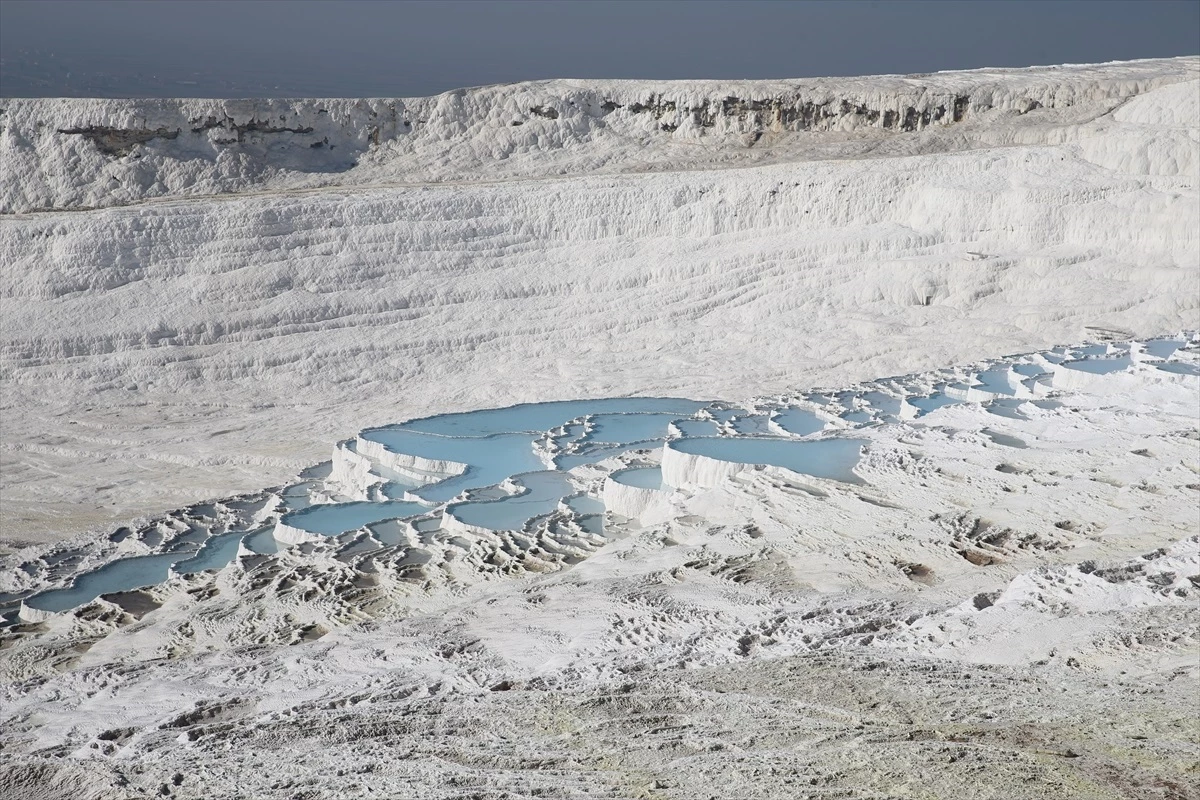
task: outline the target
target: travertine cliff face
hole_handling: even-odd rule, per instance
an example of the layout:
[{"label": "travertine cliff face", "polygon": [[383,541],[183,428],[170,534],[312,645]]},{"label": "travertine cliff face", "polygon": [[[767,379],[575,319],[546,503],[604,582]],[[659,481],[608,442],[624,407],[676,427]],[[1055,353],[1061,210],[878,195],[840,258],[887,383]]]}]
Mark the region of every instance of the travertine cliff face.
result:
[{"label": "travertine cliff face", "polygon": [[1002,144],[1038,144],[1078,137],[1078,124],[1103,116],[1132,97],[1164,86],[1195,80],[1200,71],[1198,59],[1181,58],[1108,65],[801,81],[717,82],[551,81],[464,89],[429,98],[346,100],[21,100],[2,101],[0,145],[6,175],[0,191],[0,213],[110,206],[156,198],[317,186],[484,180],[601,172],[607,173],[804,159],[950,151]]}]

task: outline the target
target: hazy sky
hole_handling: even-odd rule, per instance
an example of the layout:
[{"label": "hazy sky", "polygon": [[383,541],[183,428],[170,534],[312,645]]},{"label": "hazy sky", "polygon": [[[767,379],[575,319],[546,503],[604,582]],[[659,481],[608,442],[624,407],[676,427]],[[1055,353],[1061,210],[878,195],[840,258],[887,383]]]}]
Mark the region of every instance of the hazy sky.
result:
[{"label": "hazy sky", "polygon": [[228,0],[37,0],[0,0],[0,96],[418,96],[465,86],[545,78],[789,78],[1106,61],[1200,53],[1200,0],[1032,0],[973,1],[841,0],[837,2],[658,2],[654,0],[573,2],[489,0],[442,2]]}]

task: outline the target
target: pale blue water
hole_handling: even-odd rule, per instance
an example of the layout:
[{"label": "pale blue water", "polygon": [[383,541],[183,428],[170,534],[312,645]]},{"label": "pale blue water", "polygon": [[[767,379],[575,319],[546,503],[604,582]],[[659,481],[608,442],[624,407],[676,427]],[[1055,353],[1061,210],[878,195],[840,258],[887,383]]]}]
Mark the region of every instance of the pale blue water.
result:
[{"label": "pale blue water", "polygon": [[605,511],[605,507],[603,503],[600,499],[584,494],[580,494],[565,501],[568,506],[576,513],[582,515],[602,515]]},{"label": "pale blue water", "polygon": [[565,439],[570,440],[576,440],[582,438],[586,433],[585,425],[582,423],[574,423],[565,427]]},{"label": "pale blue water", "polygon": [[159,555],[133,557],[116,560],[97,569],[77,576],[71,585],[62,589],[41,593],[26,600],[25,604],[31,608],[52,612],[61,612],[89,603],[103,594],[126,591],[158,584],[166,580],[172,563],[180,560],[182,554],[163,554]]},{"label": "pale blue water", "polygon": [[402,540],[401,531],[401,527],[407,523],[392,520],[376,523],[371,526],[372,535],[380,542],[386,546],[394,546],[400,544]]},{"label": "pale blue water", "polygon": [[604,536],[605,508],[603,503],[600,499],[584,494],[580,494],[565,500],[566,505],[578,516],[576,521],[585,533]]},{"label": "pale blue water", "polygon": [[313,533],[332,536],[358,529],[368,524],[388,519],[409,517],[427,512],[431,507],[419,503],[402,501],[376,502],[357,502],[313,505],[301,511],[285,514],[281,520],[286,524]]},{"label": "pale blue water", "polygon": [[281,500],[284,506],[290,510],[300,510],[309,506],[311,503],[309,491],[315,483],[306,481],[286,487],[281,494]]},{"label": "pale blue water", "polygon": [[611,398],[607,399],[524,404],[511,407],[442,415],[406,422],[396,428],[404,430],[460,437],[465,436],[479,437],[500,433],[525,432],[543,432],[562,425],[571,420],[588,414],[611,413],[639,413],[658,412],[690,416],[708,403],[677,398]]},{"label": "pale blue water", "polygon": [[518,476],[513,480],[528,489],[526,493],[497,500],[453,504],[447,507],[448,513],[465,523],[498,531],[522,529],[528,520],[551,513],[556,509],[561,498],[574,491],[565,473],[554,471],[544,471]]},{"label": "pale blue water", "polygon": [[244,531],[236,531],[231,533],[221,534],[209,538],[197,554],[190,558],[176,563],[173,567],[175,572],[186,575],[211,570],[218,570],[230,563],[237,554],[239,544],[248,534]]},{"label": "pale blue water", "polygon": [[709,436],[714,436],[719,434],[719,429],[717,423],[711,420],[679,419],[674,423],[684,437]]},{"label": "pale blue water", "polygon": [[744,409],[738,408],[733,408],[723,407],[719,408],[710,409],[710,413],[718,423],[727,423],[736,417],[745,415],[749,412]]},{"label": "pale blue water", "polygon": [[654,449],[661,445],[662,439],[606,446],[602,445],[586,447],[582,452],[560,455],[555,458],[555,467],[563,471],[568,471],[578,466],[595,463],[631,450]]},{"label": "pale blue water", "polygon": [[1013,419],[1024,420],[1029,418],[1026,415],[1020,412],[1019,407],[1025,403],[1025,400],[1011,399],[996,399],[984,405],[985,410],[995,415]]},{"label": "pale blue water", "polygon": [[256,533],[252,533],[245,538],[244,542],[247,548],[253,552],[259,554],[273,554],[279,552],[280,547],[279,542],[275,539],[271,528],[266,528]]},{"label": "pale blue water", "polygon": [[1169,362],[1158,365],[1158,369],[1168,372],[1179,374],[1192,375],[1200,375],[1200,369],[1197,365],[1184,362]]},{"label": "pale blue water", "polygon": [[396,452],[432,459],[453,461],[470,465],[466,473],[413,490],[413,494],[433,502],[444,502],[452,499],[464,490],[489,486],[500,482],[510,475],[541,470],[546,466],[533,450],[533,443],[540,435],[529,433],[505,433],[476,438],[458,438],[417,432],[396,428],[371,430],[362,437],[375,441]]},{"label": "pale blue water", "polygon": [[798,408],[787,408],[782,410],[775,416],[774,421],[787,432],[799,436],[804,436],[821,431],[825,426],[825,422],[816,416],[813,412]]},{"label": "pale blue water", "polygon": [[429,517],[427,518],[418,518],[411,523],[416,530],[423,534],[428,534],[439,530],[441,522],[437,517]]},{"label": "pale blue water", "polygon": [[894,416],[898,414],[901,406],[901,399],[897,397],[878,391],[865,392],[862,398],[869,403],[871,407],[887,415]]},{"label": "pale blue water", "polygon": [[739,417],[733,420],[732,424],[734,429],[738,434],[749,435],[761,435],[766,436],[772,434],[769,425],[769,417],[764,414],[753,414]]},{"label": "pale blue water", "polygon": [[605,531],[604,518],[602,514],[593,514],[579,517],[577,521],[580,527],[584,532],[595,535],[604,535]]},{"label": "pale blue water", "polygon": [[1108,374],[1128,369],[1132,364],[1130,358],[1126,356],[1107,359],[1099,358],[1093,358],[1084,360],[1068,361],[1062,362],[1062,366],[1068,368],[1094,374]]},{"label": "pale blue water", "polygon": [[427,477],[433,479],[440,478],[439,474],[413,469],[414,474],[422,476],[421,478],[413,477],[409,475],[393,474],[389,475],[389,480],[384,486],[384,493],[392,499],[400,498],[405,491],[411,491],[428,484],[428,480],[423,479]]},{"label": "pale blue water", "polygon": [[588,494],[576,494],[574,498],[570,498],[564,501],[570,510],[575,512],[578,517],[576,521],[586,533],[600,536],[604,535],[604,515],[605,509],[603,501]]},{"label": "pale blue water", "polygon": [[621,444],[649,440],[662,439],[667,436],[670,423],[678,418],[677,414],[599,414],[592,417],[593,430],[589,436],[589,441]]},{"label": "pale blue water", "polygon": [[909,398],[908,402],[919,409],[923,412],[920,416],[946,406],[962,402],[941,392],[938,392],[927,397],[921,397]]},{"label": "pale blue water", "polygon": [[1146,353],[1152,356],[1165,359],[1170,357],[1173,353],[1185,344],[1183,340],[1161,339],[1156,340],[1151,340],[1143,343],[1145,348]]},{"label": "pale blue water", "polygon": [[390,500],[404,500],[406,494],[413,494],[415,490],[427,484],[414,482],[396,482],[392,481],[383,484],[381,491],[384,497]]},{"label": "pale blue water", "polygon": [[1009,383],[1007,377],[1009,370],[1006,368],[995,368],[978,374],[977,379],[983,390],[991,392],[995,394],[1014,395],[1015,391]]},{"label": "pale blue water", "polygon": [[664,484],[660,467],[639,467],[615,471],[609,476],[616,482],[633,487],[658,490],[670,490]]},{"label": "pale blue water", "polygon": [[852,483],[863,483],[851,470],[859,461],[863,439],[832,439],[813,441],[801,441],[784,439],[727,437],[680,439],[670,445],[681,452],[705,456],[724,461],[778,466],[800,473]]},{"label": "pale blue water", "polygon": [[1012,448],[1023,449],[1027,448],[1027,444],[1022,440],[1016,437],[987,429],[980,431],[991,440],[995,444]]}]

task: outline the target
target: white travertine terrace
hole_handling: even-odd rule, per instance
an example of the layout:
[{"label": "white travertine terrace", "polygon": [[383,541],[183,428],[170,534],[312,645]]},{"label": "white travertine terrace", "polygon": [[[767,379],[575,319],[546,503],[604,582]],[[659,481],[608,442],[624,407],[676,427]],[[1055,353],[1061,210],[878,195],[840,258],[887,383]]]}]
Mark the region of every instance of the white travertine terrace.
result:
[{"label": "white travertine terrace", "polygon": [[[1200,394],[1200,58],[825,80],[669,83],[561,81],[475,88],[417,100],[0,100],[0,612],[0,770],[15,796],[142,797],[675,798],[986,797],[1006,800],[1187,797],[1195,793],[1194,691],[1200,642],[1197,399]],[[469,460],[400,453],[371,438],[371,429],[430,415],[550,400],[627,397],[716,398],[715,413],[677,420],[672,441],[596,449],[588,415],[530,435],[508,477],[472,487]],[[681,452],[678,437],[786,436],[784,409],[810,411],[825,428],[796,440],[865,440],[853,483]],[[659,460],[669,492],[623,485],[612,474]]]}]

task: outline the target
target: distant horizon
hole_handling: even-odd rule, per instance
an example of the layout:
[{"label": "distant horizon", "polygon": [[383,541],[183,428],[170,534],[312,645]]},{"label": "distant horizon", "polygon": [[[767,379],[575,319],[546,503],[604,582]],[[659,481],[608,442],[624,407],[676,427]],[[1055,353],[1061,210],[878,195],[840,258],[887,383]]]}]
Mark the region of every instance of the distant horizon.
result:
[{"label": "distant horizon", "polygon": [[987,69],[1014,69],[1200,56],[1200,3],[1191,0],[942,2],[928,0],[775,2],[536,2],[529,0],[414,2],[230,2],[226,0],[159,2],[120,0],[5,0],[0,5],[0,93],[1,97],[254,99],[292,97],[426,97],[474,87],[548,80],[753,81],[924,74]]},{"label": "distant horizon", "polygon": [[564,76],[457,86],[429,95],[387,95],[369,94],[357,95],[301,94],[245,95],[229,96],[190,94],[114,95],[110,96],[88,95],[0,95],[0,99],[9,100],[23,99],[66,100],[171,100],[293,100],[312,99],[335,100],[380,99],[419,99],[490,87],[561,81],[575,81],[591,83],[644,83],[667,84],[708,83],[761,83],[822,80],[853,80],[857,78],[917,77],[941,74],[995,71],[1014,72],[1076,67],[1101,66],[1108,64],[1132,64],[1142,62],[1187,59],[1200,59],[1200,53],[1182,55],[1090,62],[1032,64],[1025,66],[989,66],[902,73],[867,73],[852,75],[799,75],[757,78],[673,78],[667,79],[645,78],[620,78]]}]

